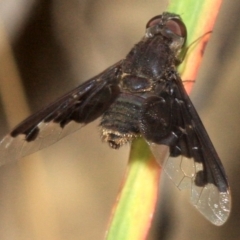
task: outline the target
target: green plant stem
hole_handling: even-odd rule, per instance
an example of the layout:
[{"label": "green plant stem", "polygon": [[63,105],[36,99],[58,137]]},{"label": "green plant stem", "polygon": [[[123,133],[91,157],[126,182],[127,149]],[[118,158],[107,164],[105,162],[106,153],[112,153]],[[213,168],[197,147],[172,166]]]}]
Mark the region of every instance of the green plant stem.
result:
[{"label": "green plant stem", "polygon": [[[161,167],[157,165],[147,145],[143,139],[136,139],[132,144],[127,172],[112,214],[106,238],[108,240],[142,240],[146,239],[149,229],[151,225],[152,217],[154,213],[159,189],[159,184],[158,180],[161,174]],[[195,40],[201,37],[188,51],[186,58],[179,70],[183,79],[188,80],[195,80],[199,69],[205,47],[210,35],[208,34],[201,38],[207,32],[212,31],[215,20],[221,4],[221,0],[203,0],[199,1],[193,0],[171,0],[167,11],[181,15],[182,18],[188,29],[188,37],[187,46]],[[191,83],[186,85],[186,90],[190,92],[192,85]]]}]

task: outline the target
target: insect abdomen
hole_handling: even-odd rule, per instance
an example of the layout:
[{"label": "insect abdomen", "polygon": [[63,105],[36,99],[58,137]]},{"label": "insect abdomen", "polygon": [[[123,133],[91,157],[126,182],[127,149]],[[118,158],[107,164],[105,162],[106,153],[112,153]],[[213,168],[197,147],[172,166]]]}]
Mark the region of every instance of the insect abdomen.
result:
[{"label": "insect abdomen", "polygon": [[139,135],[139,117],[141,105],[141,98],[137,96],[130,94],[122,93],[106,112],[104,114],[101,121],[100,126],[102,127],[102,131],[101,136],[103,140],[109,143],[110,147],[117,149],[124,144],[130,141]]}]

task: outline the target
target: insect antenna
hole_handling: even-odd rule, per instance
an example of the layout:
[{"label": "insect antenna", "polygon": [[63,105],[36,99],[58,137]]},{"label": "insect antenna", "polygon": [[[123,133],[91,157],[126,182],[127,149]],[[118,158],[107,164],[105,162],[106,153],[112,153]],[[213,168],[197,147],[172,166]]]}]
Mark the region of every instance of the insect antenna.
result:
[{"label": "insect antenna", "polygon": [[195,40],[188,46],[184,49],[183,50],[180,55],[178,60],[180,65],[184,60],[190,48],[197,42],[203,38],[207,35],[213,32],[211,31],[209,31],[203,34],[203,35],[199,37]]}]

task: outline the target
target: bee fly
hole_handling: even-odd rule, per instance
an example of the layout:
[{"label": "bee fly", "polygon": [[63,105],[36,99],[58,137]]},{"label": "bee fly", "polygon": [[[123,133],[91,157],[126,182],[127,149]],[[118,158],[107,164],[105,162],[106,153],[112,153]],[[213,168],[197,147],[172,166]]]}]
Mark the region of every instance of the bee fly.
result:
[{"label": "bee fly", "polygon": [[174,183],[178,189],[191,189],[190,202],[210,221],[216,225],[221,225],[228,219],[231,204],[229,187],[225,171],[219,158],[194,107],[185,90],[176,68],[180,63],[180,55],[185,45],[187,34],[186,27],[179,15],[166,12],[153,18],[147,23],[145,35],[140,42],[135,45],[125,58],[63,96],[48,106],[29,117],[12,130],[9,135],[5,136],[0,143],[0,165],[20,158],[50,145],[84,125],[89,123],[100,117],[101,138],[112,148],[116,149],[140,136],[145,138],[158,162],[163,161],[161,152],[167,150],[167,156],[163,164],[164,170]]}]

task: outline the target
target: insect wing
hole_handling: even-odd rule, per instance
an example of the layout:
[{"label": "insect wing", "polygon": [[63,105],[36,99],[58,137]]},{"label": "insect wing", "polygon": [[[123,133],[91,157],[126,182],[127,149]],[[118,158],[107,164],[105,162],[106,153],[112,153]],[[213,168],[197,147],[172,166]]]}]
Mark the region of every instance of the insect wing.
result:
[{"label": "insect wing", "polygon": [[202,214],[211,222],[216,225],[221,225],[225,223],[229,216],[231,207],[231,197],[227,178],[224,169],[216,152],[197,113],[181,82],[174,90],[174,99],[176,107],[172,109],[172,117],[178,119],[179,125],[180,127],[185,133],[178,142],[177,147],[180,150],[181,154],[176,153],[175,147],[149,142],[151,149],[158,162],[163,166],[164,170],[179,190],[190,189],[190,201],[198,210]]},{"label": "insect wing", "polygon": [[57,100],[53,103],[29,117],[14,128],[12,132],[4,137],[0,142],[0,165],[3,165],[7,163],[18,159],[48,146],[56,142],[62,138],[73,132],[102,115],[111,104],[117,97],[120,91],[118,85],[117,73],[119,68],[120,68],[121,62],[119,62],[98,75],[84,83]]}]

